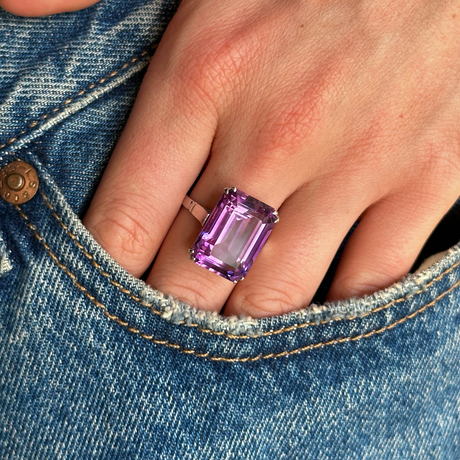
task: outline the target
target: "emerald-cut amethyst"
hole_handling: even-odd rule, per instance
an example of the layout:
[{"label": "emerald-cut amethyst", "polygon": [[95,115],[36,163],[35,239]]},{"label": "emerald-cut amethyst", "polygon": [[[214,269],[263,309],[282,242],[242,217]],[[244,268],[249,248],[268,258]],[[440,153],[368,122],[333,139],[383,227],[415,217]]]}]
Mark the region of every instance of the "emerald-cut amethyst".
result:
[{"label": "emerald-cut amethyst", "polygon": [[190,251],[191,258],[199,265],[233,282],[243,279],[252,265],[271,232],[278,219],[278,215],[274,208],[233,187],[227,188],[206,220],[202,229]]}]

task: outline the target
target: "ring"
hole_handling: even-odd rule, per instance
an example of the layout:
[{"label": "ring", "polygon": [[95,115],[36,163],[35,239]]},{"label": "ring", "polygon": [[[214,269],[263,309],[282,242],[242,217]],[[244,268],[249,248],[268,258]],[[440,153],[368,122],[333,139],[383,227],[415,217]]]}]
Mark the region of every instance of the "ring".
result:
[{"label": "ring", "polygon": [[188,211],[198,219],[203,226],[194,244],[189,250],[190,257],[196,264],[209,270],[235,283],[243,280],[279,219],[277,211],[272,207],[234,187],[227,187],[212,211],[206,209],[186,195],[182,204]]}]

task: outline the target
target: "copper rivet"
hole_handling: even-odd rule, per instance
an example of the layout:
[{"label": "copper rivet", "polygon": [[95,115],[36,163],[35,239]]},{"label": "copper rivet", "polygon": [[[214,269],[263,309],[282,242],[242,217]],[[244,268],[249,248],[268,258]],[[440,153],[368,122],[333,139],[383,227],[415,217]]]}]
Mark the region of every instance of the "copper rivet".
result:
[{"label": "copper rivet", "polygon": [[15,204],[21,204],[27,202],[36,194],[38,187],[38,177],[34,168],[29,164],[21,160],[17,160],[6,165],[0,170],[0,196],[8,202]]},{"label": "copper rivet", "polygon": [[22,189],[24,187],[25,183],[25,179],[22,175],[15,173],[13,173],[8,176],[6,180],[7,184],[7,186],[13,190],[18,191]]}]

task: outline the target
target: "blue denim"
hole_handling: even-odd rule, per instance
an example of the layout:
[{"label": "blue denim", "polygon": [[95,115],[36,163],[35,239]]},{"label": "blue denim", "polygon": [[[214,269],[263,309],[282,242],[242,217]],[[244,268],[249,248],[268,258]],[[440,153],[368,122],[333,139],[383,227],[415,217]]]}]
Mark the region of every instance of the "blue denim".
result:
[{"label": "blue denim", "polygon": [[[125,271],[98,245],[81,221],[129,113],[150,57],[179,3],[168,0],[106,0],[82,12],[32,19],[0,13],[0,168],[18,158],[35,166],[40,180],[38,194],[28,202],[17,206],[0,199],[0,459],[6,459],[214,459],[460,459],[460,201],[453,207],[431,237],[410,273],[389,287],[367,296],[328,303],[323,302],[345,239],[312,304],[292,313],[261,319],[228,317],[198,310],[161,293]],[[442,250],[448,250],[438,261],[421,271],[416,268],[423,258]]]}]

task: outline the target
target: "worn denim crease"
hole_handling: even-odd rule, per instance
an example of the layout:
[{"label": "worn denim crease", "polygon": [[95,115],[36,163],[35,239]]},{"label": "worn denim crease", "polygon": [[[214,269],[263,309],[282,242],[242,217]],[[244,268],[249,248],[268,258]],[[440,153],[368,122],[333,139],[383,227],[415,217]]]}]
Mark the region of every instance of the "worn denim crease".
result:
[{"label": "worn denim crease", "polygon": [[[54,108],[50,111],[40,116],[39,120],[35,120],[31,122],[22,130],[16,135],[0,145],[0,150],[14,154],[10,149],[18,149],[29,142],[35,139],[64,119],[81,110],[96,99],[102,96],[114,88],[145,68],[150,61],[151,56],[150,52],[156,49],[159,44],[155,44],[145,51],[126,62],[118,69],[112,71],[106,76],[91,84],[86,88],[81,89],[75,96],[71,96],[65,99],[62,104]],[[100,86],[109,81],[104,87]]]},{"label": "worn denim crease", "polygon": [[2,235],[0,230],[0,276],[7,273],[8,272],[12,269],[12,266],[6,250],[6,247],[2,238]]}]

